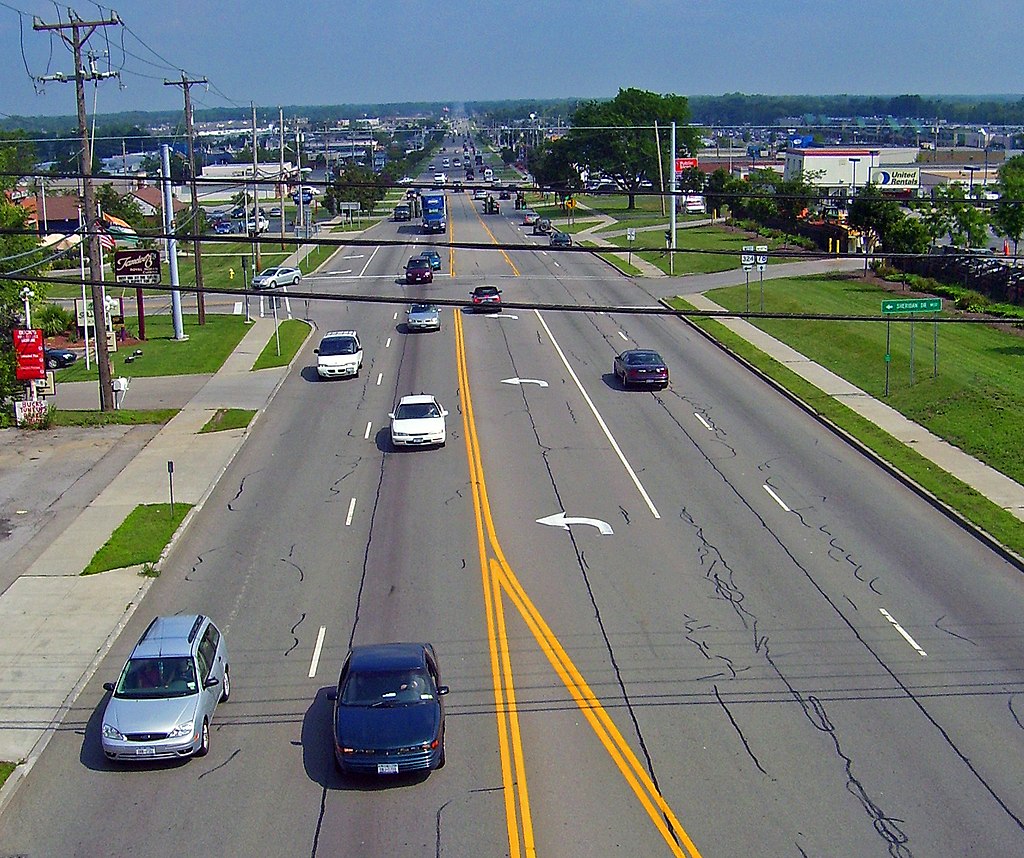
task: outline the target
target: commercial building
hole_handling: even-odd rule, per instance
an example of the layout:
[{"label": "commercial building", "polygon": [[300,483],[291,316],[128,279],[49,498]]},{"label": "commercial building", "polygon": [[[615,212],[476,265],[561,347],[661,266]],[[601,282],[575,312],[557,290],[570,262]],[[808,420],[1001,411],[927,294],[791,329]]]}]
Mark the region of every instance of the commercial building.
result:
[{"label": "commercial building", "polygon": [[915,147],[829,147],[825,148],[789,148],[785,153],[784,179],[789,180],[801,175],[811,184],[837,192],[862,187],[871,180],[883,187],[889,186],[894,190],[916,192],[920,182],[916,159],[919,150]]}]

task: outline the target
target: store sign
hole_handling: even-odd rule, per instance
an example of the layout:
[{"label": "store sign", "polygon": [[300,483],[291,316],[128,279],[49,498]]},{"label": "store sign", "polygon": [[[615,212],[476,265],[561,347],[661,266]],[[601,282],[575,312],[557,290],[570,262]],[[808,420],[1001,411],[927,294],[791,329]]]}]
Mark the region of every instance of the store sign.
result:
[{"label": "store sign", "polygon": [[16,359],[16,379],[20,381],[28,381],[46,379],[43,333],[41,329],[13,329],[13,341]]},{"label": "store sign", "polygon": [[689,169],[697,168],[698,164],[698,159],[694,157],[690,157],[686,158],[675,158],[675,173],[681,173]]},{"label": "store sign", "polygon": [[920,168],[915,167],[887,168],[877,167],[870,170],[870,181],[882,189],[913,190],[920,188]]},{"label": "store sign", "polygon": [[161,281],[160,256],[158,250],[117,250],[114,256],[114,273],[116,282],[120,284],[143,285],[158,285]]}]

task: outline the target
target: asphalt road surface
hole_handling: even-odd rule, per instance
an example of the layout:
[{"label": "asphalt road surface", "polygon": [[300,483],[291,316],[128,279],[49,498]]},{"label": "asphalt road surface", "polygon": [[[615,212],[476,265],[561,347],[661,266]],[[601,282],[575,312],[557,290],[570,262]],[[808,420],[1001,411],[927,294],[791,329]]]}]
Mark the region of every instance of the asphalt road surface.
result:
[{"label": "asphalt road surface", "polygon": [[[1012,855],[1024,853],[1022,575],[676,319],[506,309],[498,316],[445,308],[440,333],[407,334],[400,305],[298,301],[292,308],[324,330],[355,327],[363,340],[366,366],[357,380],[317,382],[311,343],[71,714],[0,819],[0,852],[23,855],[464,856]],[[231,659],[233,697],[216,712],[210,756],[174,766],[109,766],[99,750],[98,724],[111,681],[152,615],[185,611],[207,612],[225,628]],[[426,778],[343,780],[333,769],[327,696],[350,644],[427,639],[437,648],[448,700],[447,766]],[[478,283],[497,283],[507,301],[630,304],[647,300],[636,286],[590,255],[549,250],[538,236],[536,252],[442,250],[444,266],[430,286],[402,287],[397,279],[412,248],[342,249],[321,276],[304,278],[300,291],[462,298]],[[534,241],[506,201],[501,215],[484,216],[468,194],[449,193],[449,235],[421,237],[415,224],[383,223],[366,236],[417,241]],[[385,416],[399,396],[431,392],[450,410],[446,448],[393,452]],[[613,355],[632,346],[656,347],[673,371],[666,391],[623,391],[610,373]],[[567,527],[536,522],[564,510]]]}]

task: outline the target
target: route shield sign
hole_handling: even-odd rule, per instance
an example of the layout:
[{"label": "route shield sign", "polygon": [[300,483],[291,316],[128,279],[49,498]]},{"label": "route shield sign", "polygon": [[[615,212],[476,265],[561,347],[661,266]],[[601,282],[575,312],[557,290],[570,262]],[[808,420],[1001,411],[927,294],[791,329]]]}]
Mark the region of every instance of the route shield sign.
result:
[{"label": "route shield sign", "polygon": [[745,270],[750,270],[755,263],[755,246],[751,245],[746,245],[742,247],[741,259],[741,263]]},{"label": "route shield sign", "polygon": [[917,313],[932,313],[942,311],[942,300],[938,298],[929,298],[927,299],[907,299],[885,300],[881,302],[881,311],[883,315]]},{"label": "route shield sign", "polygon": [[756,263],[758,271],[764,271],[768,261],[768,257],[769,247],[765,245],[758,245],[756,248]]}]

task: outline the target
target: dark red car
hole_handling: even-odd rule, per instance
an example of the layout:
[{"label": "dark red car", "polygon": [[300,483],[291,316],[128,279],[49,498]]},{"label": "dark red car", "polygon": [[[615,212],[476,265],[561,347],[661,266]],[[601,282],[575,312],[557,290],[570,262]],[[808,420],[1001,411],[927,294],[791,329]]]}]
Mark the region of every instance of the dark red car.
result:
[{"label": "dark red car", "polygon": [[669,369],[659,354],[655,351],[642,349],[626,350],[614,358],[613,372],[624,388],[631,386],[643,386],[663,388],[667,388],[669,384]]},{"label": "dark red car", "polygon": [[475,287],[471,295],[472,305],[475,311],[486,312],[501,312],[502,307],[501,302],[501,291],[495,286],[486,285]]},{"label": "dark red car", "polygon": [[433,273],[429,259],[419,257],[412,257],[405,266],[405,284],[427,283],[431,283],[433,279]]}]

